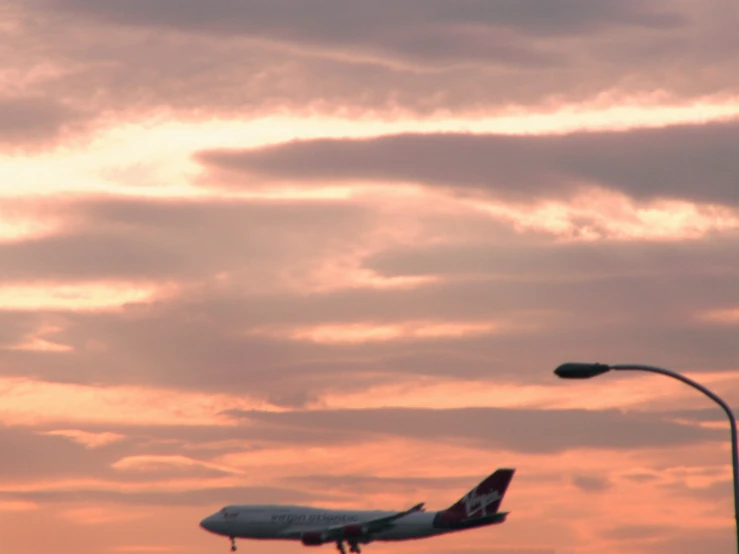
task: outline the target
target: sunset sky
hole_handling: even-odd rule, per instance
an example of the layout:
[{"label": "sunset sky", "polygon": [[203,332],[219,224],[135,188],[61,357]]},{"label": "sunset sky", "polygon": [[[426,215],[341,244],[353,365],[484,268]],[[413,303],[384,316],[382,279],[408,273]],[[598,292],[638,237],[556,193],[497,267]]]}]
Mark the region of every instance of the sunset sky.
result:
[{"label": "sunset sky", "polygon": [[[0,551],[12,554],[227,553],[229,540],[203,532],[197,522],[226,503],[292,503],[341,508],[403,509],[423,500],[429,509],[444,509],[497,467],[518,468],[502,507],[513,512],[504,525],[424,541],[366,546],[366,554],[718,554],[736,551],[728,434],[724,413],[695,391],[664,377],[633,373],[577,382],[558,381],[551,371],[563,361],[638,362],[673,368],[702,382],[739,410],[739,3],[733,0],[0,0],[0,462]],[[303,553],[301,544],[240,542],[240,553]]]}]

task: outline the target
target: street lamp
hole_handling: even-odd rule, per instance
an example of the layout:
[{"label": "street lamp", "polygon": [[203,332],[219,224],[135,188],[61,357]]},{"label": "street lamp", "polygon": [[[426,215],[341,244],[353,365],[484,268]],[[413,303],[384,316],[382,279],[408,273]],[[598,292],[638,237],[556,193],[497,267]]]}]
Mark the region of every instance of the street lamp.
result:
[{"label": "street lamp", "polygon": [[674,378],[698,390],[716,402],[726,414],[729,420],[731,433],[734,497],[734,506],[737,540],[737,548],[739,552],[739,462],[736,423],[734,414],[725,402],[715,394],[698,383],[680,374],[670,370],[658,367],[646,365],[628,364],[611,365],[596,363],[565,363],[556,368],[554,372],[558,377],[568,379],[588,379],[606,373],[611,370],[638,370],[661,374]]}]

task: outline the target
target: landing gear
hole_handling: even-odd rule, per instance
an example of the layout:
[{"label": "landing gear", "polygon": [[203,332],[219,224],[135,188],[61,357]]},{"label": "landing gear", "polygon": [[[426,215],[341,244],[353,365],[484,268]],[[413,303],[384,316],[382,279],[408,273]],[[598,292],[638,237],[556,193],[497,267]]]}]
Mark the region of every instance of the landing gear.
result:
[{"label": "landing gear", "polygon": [[361,554],[361,550],[358,543],[356,542],[350,542],[350,552],[352,553]]},{"label": "landing gear", "polygon": [[237,549],[236,543],[235,541],[235,537],[230,537],[231,543],[231,549],[230,547],[231,552],[235,552]]},{"label": "landing gear", "polygon": [[338,550],[340,553],[341,554],[346,554],[346,550],[344,545],[342,541],[337,541],[336,545]]}]

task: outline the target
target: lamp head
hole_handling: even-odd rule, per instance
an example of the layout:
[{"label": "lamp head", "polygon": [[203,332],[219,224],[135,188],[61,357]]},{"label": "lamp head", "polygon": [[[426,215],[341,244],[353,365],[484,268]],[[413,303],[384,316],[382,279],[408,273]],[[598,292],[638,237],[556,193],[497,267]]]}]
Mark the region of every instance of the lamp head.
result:
[{"label": "lamp head", "polygon": [[556,368],[554,372],[558,377],[568,379],[584,379],[594,377],[610,371],[610,366],[606,364],[594,363],[565,363]]}]

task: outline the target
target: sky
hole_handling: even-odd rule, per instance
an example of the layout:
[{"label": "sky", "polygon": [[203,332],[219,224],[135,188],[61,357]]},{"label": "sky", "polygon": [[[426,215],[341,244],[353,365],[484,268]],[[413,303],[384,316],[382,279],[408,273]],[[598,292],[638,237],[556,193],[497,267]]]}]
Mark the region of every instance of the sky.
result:
[{"label": "sky", "polygon": [[[17,554],[227,553],[228,540],[202,531],[197,522],[227,503],[287,503],[339,508],[403,509],[423,501],[430,510],[446,508],[497,467],[518,468],[502,507],[512,513],[505,524],[419,542],[368,545],[364,552],[392,554],[671,554],[735,552],[729,437],[724,413],[695,391],[665,377],[628,372],[582,381],[558,381],[553,368],[566,361],[655,364],[697,379],[739,409],[739,56],[739,4],[734,0],[311,0],[0,0],[0,523],[1,549]],[[241,551],[277,554],[303,551],[298,542],[241,543]]]}]

